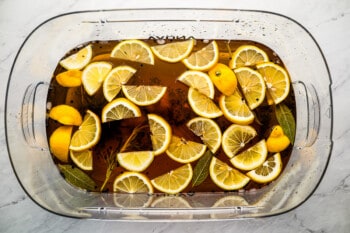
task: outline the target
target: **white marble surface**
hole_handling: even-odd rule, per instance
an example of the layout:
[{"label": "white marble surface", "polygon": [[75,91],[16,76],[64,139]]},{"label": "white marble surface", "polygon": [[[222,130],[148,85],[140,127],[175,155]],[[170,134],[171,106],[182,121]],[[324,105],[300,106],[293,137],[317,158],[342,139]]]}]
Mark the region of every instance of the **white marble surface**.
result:
[{"label": "white marble surface", "polygon": [[[76,0],[54,1],[30,0],[0,0],[0,76],[1,80],[0,89],[0,179],[1,183],[0,194],[0,232],[106,232],[110,231],[127,232],[295,232],[350,232],[350,226],[350,150],[349,138],[350,134],[350,107],[350,58],[350,0],[318,0],[306,1],[302,0],[286,1],[271,0],[265,1],[254,0],[250,1],[237,0],[233,1],[208,1],[207,6],[203,6],[203,0],[197,1],[175,1],[122,1],[116,0],[110,1]],[[93,9],[125,8],[140,7],[194,7],[254,9],[272,11],[286,15],[298,21],[308,29],[318,42],[327,60],[333,81],[334,131],[333,135],[334,143],[333,152],[325,175],[315,193],[301,206],[287,213],[278,216],[259,219],[236,221],[190,223],[131,223],[107,221],[81,220],[62,217],[48,212],[37,206],[24,192],[17,181],[9,161],[4,132],[4,105],[7,81],[9,76],[10,68],[13,62],[17,51],[28,34],[39,24],[50,17],[66,12]]]}]

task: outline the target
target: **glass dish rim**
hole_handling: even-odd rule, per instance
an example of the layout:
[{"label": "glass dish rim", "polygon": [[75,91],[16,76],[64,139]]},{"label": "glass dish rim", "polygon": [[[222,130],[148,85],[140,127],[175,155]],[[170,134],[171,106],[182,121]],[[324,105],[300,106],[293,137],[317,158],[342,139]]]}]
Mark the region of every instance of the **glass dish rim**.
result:
[{"label": "glass dish rim", "polygon": [[[46,210],[54,214],[67,217],[67,215],[62,214],[46,208],[36,201],[27,190],[22,183],[16,171],[13,160],[10,154],[10,147],[8,139],[8,128],[7,124],[8,112],[8,103],[9,99],[8,94],[10,87],[11,79],[16,62],[23,48],[26,44],[29,38],[40,28],[47,23],[61,17],[77,14],[107,12],[126,12],[131,10],[134,11],[154,11],[169,10],[176,11],[174,10],[185,11],[230,11],[234,12],[238,11],[263,13],[278,16],[286,19],[296,24],[305,31],[315,44],[321,56],[327,71],[329,85],[328,85],[330,96],[330,104],[329,108],[330,114],[330,130],[329,134],[330,146],[325,166],[318,181],[313,189],[305,199],[293,207],[283,212],[263,215],[265,216],[258,216],[258,218],[280,215],[295,209],[307,201],[314,193],[322,181],[328,166],[331,156],[334,144],[333,135],[333,127],[334,121],[332,87],[332,78],[326,58],[320,46],[314,37],[307,28],[305,28],[302,24],[290,17],[283,14],[265,10],[247,9],[223,8],[197,8],[189,7],[191,8],[165,7],[158,8],[131,8],[86,10],[67,12],[53,16],[45,20],[32,29],[30,33],[25,38],[18,49],[15,57],[12,63],[7,83],[4,110],[4,123],[6,147],[11,165],[17,180],[24,191],[34,203]],[[216,219],[194,219],[190,220],[184,220],[187,221],[205,221],[218,220]],[[137,220],[133,219],[132,221],[163,221],[161,220],[148,219],[144,220]],[[129,221],[131,220],[118,219],[114,219],[120,221]],[[79,219],[84,217],[79,217],[69,216],[70,217]],[[151,21],[149,20],[136,20],[139,21]],[[234,219],[241,219],[239,216]],[[225,220],[235,220],[233,219],[222,219]],[[216,20],[209,20],[214,22]]]}]

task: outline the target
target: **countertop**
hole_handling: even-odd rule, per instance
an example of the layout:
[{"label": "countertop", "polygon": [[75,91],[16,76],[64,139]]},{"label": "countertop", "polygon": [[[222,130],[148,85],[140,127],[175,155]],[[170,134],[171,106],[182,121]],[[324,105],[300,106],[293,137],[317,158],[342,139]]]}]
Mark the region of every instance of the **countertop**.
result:
[{"label": "countertop", "polygon": [[[0,75],[1,79],[0,92],[0,178],[1,182],[0,195],[0,232],[108,232],[216,232],[350,232],[350,163],[350,146],[349,142],[350,132],[350,96],[349,92],[350,88],[350,32],[349,28],[350,18],[350,0],[318,0],[306,1],[302,0],[286,1],[271,0],[263,1],[256,0],[250,1],[209,1],[203,5],[203,0],[197,1],[136,1],[132,0],[120,1],[68,0],[64,1],[18,0],[0,0]],[[35,204],[25,193],[19,184],[10,163],[6,143],[4,128],[4,111],[6,88],[11,66],[18,50],[24,40],[35,27],[48,18],[67,12],[85,10],[126,8],[141,7],[157,7],[183,7],[228,8],[266,10],[282,14],[294,19],[303,25],[315,38],[322,50],[327,61],[331,74],[332,82],[334,129],[333,134],[334,146],[327,170],[320,184],[312,196],[303,204],[297,208],[284,214],[272,217],[234,221],[227,221],[192,223],[176,223],[172,222],[152,223],[132,223],[109,221],[81,220],[63,217],[48,212]]]}]

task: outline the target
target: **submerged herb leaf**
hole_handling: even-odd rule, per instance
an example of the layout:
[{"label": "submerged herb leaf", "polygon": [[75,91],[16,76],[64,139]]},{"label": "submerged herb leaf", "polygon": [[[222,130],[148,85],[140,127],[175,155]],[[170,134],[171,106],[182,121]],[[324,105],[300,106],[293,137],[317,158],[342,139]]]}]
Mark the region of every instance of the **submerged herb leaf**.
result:
[{"label": "submerged herb leaf", "polygon": [[66,180],[66,181],[75,186],[90,191],[94,191],[97,187],[95,182],[85,173],[79,169],[70,165],[64,165],[58,164],[59,169],[64,176]]},{"label": "submerged herb leaf", "polygon": [[276,106],[276,117],[284,132],[284,133],[289,139],[292,145],[294,142],[296,127],[295,120],[293,115],[290,109],[284,104],[279,104],[277,105]]},{"label": "submerged herb leaf", "polygon": [[206,179],[209,174],[209,168],[211,160],[213,155],[211,151],[209,150],[207,150],[205,154],[199,159],[194,169],[193,174],[192,183],[192,187],[198,186],[199,185]]}]

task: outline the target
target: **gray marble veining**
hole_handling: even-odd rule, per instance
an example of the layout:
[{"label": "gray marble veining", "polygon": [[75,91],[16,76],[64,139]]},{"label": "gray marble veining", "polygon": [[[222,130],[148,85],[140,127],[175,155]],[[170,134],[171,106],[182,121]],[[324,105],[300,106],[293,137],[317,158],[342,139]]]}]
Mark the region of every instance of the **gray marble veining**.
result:
[{"label": "gray marble veining", "polygon": [[319,44],[328,63],[332,78],[334,126],[333,137],[334,142],[333,151],[326,171],[320,184],[312,196],[303,204],[297,208],[279,216],[257,219],[250,219],[239,221],[228,221],[192,223],[133,223],[106,221],[82,220],[63,217],[48,212],[35,204],[26,194],[17,181],[11,165],[6,146],[4,130],[4,107],[7,79],[17,51],[28,34],[38,25],[46,19],[65,12],[93,9],[105,9],[143,7],[155,7],[157,1],[158,6],[169,7],[195,7],[202,6],[202,1],[186,1],[186,3],[162,2],[154,0],[148,1],[109,1],[105,2],[89,0],[49,1],[34,0],[30,1],[12,0],[0,0],[0,76],[1,80],[0,89],[0,178],[1,182],[0,195],[0,232],[105,232],[109,231],[130,232],[257,232],[350,232],[350,156],[349,134],[350,130],[350,97],[350,58],[350,32],[349,28],[350,16],[350,2],[346,0],[327,1],[323,0],[306,2],[302,0],[283,2],[275,0],[263,1],[222,1],[208,2],[206,7],[217,8],[229,8],[256,9],[277,12],[288,16],[298,21],[308,29]]}]

